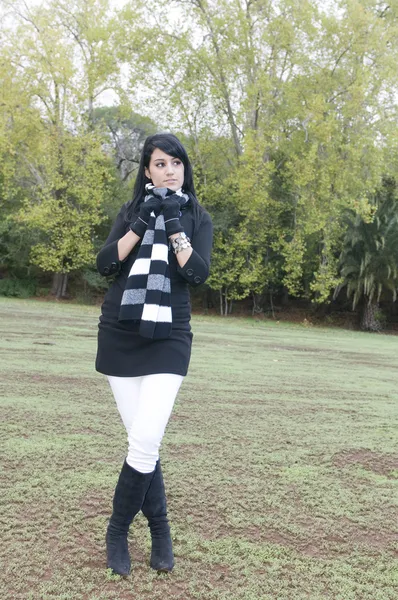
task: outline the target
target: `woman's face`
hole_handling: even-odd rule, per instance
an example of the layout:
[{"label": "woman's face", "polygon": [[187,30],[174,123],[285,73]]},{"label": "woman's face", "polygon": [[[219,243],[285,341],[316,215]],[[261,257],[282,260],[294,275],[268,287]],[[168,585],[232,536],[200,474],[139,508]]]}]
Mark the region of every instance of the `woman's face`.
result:
[{"label": "woman's face", "polygon": [[151,179],[154,186],[159,188],[162,187],[166,187],[174,191],[178,190],[183,186],[184,180],[184,163],[178,158],[173,157],[167,154],[158,148],[155,148],[150,159],[149,167],[145,169],[145,174],[147,178]]}]

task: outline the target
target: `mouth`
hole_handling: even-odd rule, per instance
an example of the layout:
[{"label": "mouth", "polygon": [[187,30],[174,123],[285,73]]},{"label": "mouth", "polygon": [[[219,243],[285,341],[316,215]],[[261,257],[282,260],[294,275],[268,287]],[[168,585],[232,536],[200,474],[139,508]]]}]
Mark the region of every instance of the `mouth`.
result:
[{"label": "mouth", "polygon": [[174,183],[178,180],[174,179],[169,179],[164,181],[167,183]]}]

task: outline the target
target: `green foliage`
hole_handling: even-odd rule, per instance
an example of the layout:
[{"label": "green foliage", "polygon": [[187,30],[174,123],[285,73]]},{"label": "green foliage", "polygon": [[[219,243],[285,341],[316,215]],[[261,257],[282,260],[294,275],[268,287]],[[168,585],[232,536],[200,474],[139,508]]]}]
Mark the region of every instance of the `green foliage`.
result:
[{"label": "green foliage", "polygon": [[29,275],[33,268],[30,264],[30,255],[31,247],[38,239],[38,235],[34,232],[29,232],[28,228],[22,223],[16,223],[15,217],[12,213],[7,215],[5,210],[5,214],[0,222],[0,266],[1,272],[8,273],[12,273],[14,277],[25,279]]},{"label": "green foliage", "polygon": [[102,154],[97,139],[90,133],[78,137],[64,133],[61,143],[57,137],[48,136],[42,146],[46,160],[42,165],[42,183],[37,185],[34,191],[34,196],[26,199],[23,206],[16,216],[16,221],[24,223],[27,227],[40,233],[40,241],[32,246],[31,261],[45,271],[68,273],[92,263],[94,256],[92,237],[92,229],[102,221],[101,206],[107,185],[111,178],[110,169]]},{"label": "green foliage", "polygon": [[396,300],[398,285],[398,202],[396,196],[395,181],[385,182],[384,190],[376,199],[376,210],[372,222],[366,222],[361,215],[351,213],[347,218],[347,232],[343,244],[340,260],[342,282],[336,289],[336,296],[342,288],[346,288],[348,298],[352,298],[353,309],[362,301],[371,305],[379,302],[383,294],[390,293],[394,301]]},{"label": "green foliage", "polygon": [[98,107],[93,112],[93,122],[97,129],[103,132],[104,138],[108,142],[105,147],[111,146],[112,150],[110,154],[111,158],[115,161],[115,165],[119,175],[119,179],[123,182],[129,181],[133,176],[137,169],[140,158],[140,154],[145,139],[148,135],[156,133],[157,127],[153,120],[148,117],[143,116],[131,111],[130,107],[120,105],[111,107]]},{"label": "green foliage", "polygon": [[[2,200],[6,209],[1,226],[9,235],[0,248],[5,258],[18,254],[17,236],[14,232],[25,230],[25,243],[22,254],[30,256],[30,263],[44,271],[67,273],[92,264],[94,257],[94,232],[103,219],[103,207],[111,190],[114,168],[103,150],[101,132],[94,131],[93,114],[93,101],[116,78],[115,61],[109,45],[112,37],[112,21],[107,0],[74,1],[72,13],[71,6],[57,1],[30,9],[26,6],[14,13],[15,23],[3,31],[5,41],[0,62],[0,75],[5,83],[0,124],[0,149],[7,158],[0,170],[2,186]],[[10,61],[11,75],[5,67],[2,71],[6,57]],[[15,261],[6,260],[6,265],[9,269]]]},{"label": "green foliage", "polygon": [[82,272],[83,281],[84,280],[88,286],[94,289],[100,290],[104,290],[108,288],[109,284],[106,278],[100,275],[97,271],[87,269]]},{"label": "green foliage", "polygon": [[[199,188],[217,209],[216,220],[236,211],[240,203],[252,217],[248,233],[259,241],[255,253],[265,256],[271,247],[276,259],[274,270],[283,273],[280,282],[294,295],[306,294],[320,302],[327,300],[339,280],[336,260],[346,228],[342,218],[348,208],[369,217],[369,201],[385,174],[394,168],[390,160],[390,150],[395,147],[397,126],[396,113],[391,110],[391,95],[383,90],[397,88],[397,75],[393,65],[397,58],[396,46],[383,40],[397,40],[397,17],[395,9],[390,7],[381,14],[376,5],[349,0],[320,9],[318,2],[234,3],[218,0],[212,3],[205,2],[179,3],[185,20],[177,34],[172,20],[165,11],[151,52],[142,54],[141,67],[152,75],[157,88],[165,92],[157,95],[163,106],[167,91],[171,109],[190,132],[202,180]],[[204,130],[221,131],[218,157],[214,152],[214,144],[201,143]],[[241,269],[238,257],[230,259],[232,280],[250,266],[250,261]],[[263,270],[257,269],[256,287],[267,286]],[[228,131],[234,155],[225,152],[224,132]],[[214,264],[218,264],[218,252],[225,253],[224,242],[216,244]],[[168,3],[147,3],[148,13]],[[228,233],[229,244],[241,236]],[[309,256],[308,243],[318,254]],[[193,42],[191,34],[193,30],[200,33]],[[239,219],[233,227],[243,226]],[[239,254],[234,247],[230,256]],[[231,191],[231,179],[236,195]],[[135,74],[139,67],[132,65]]]},{"label": "green foliage", "polygon": [[[134,0],[115,10],[108,0],[53,0],[30,7],[12,2],[0,28],[0,232],[6,232],[0,244],[1,270],[25,275],[31,263],[41,270],[67,272],[91,269],[95,255],[122,203],[129,199],[144,137],[160,129],[178,131],[193,161],[197,196],[214,218],[215,238],[210,285],[228,301],[285,289],[292,295],[325,304],[343,284],[338,262],[349,223],[344,215],[374,224],[374,196],[382,186],[383,177],[393,177],[396,172],[398,117],[395,107],[398,84],[398,13],[395,4],[382,5],[374,0],[338,0],[321,5],[317,0],[268,2],[190,1],[177,0],[171,12],[169,0]],[[103,106],[106,92],[115,106]],[[386,272],[382,289],[388,289],[390,276]],[[376,245],[380,231],[370,228]],[[366,289],[372,289],[372,278],[367,276]],[[381,288],[377,283],[374,293],[377,299]]]},{"label": "green foliage", "polygon": [[34,296],[36,294],[37,286],[36,282],[31,279],[26,279],[26,280],[10,278],[0,279],[0,296],[20,298],[26,298]]}]

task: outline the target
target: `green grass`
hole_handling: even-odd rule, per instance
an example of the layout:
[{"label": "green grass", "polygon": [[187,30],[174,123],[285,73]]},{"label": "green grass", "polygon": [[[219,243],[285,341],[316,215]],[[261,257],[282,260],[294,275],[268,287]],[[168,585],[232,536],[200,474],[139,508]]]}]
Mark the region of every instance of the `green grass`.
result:
[{"label": "green grass", "polygon": [[2,526],[0,599],[43,600],[154,600],[158,599],[255,600],[396,600],[398,593],[398,388],[397,337],[248,320],[197,317],[193,318],[194,344],[190,370],[181,390],[161,448],[176,560],[175,570],[169,576],[159,576],[148,567],[150,542],[145,519],[141,514],[132,525],[130,540],[134,569],[129,580],[112,577],[105,569],[104,536],[114,488],[126,448],[126,437],[105,377],[94,371],[98,308],[0,298],[0,385],[2,424]]}]

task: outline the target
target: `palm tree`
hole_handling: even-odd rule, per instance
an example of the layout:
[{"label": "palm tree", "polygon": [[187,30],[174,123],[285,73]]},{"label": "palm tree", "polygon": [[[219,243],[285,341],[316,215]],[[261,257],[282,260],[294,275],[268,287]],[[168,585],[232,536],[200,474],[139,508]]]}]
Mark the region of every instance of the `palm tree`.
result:
[{"label": "palm tree", "polygon": [[397,297],[398,281],[398,201],[394,194],[395,190],[395,182],[385,181],[384,192],[377,200],[377,208],[372,222],[367,222],[359,215],[353,212],[348,215],[348,226],[340,258],[340,273],[344,281],[336,288],[334,298],[338,295],[342,288],[347,287],[347,298],[352,298],[353,309],[360,305],[361,311],[360,328],[367,331],[380,331],[382,327],[378,314],[379,302],[383,293],[391,292],[394,303]]}]

